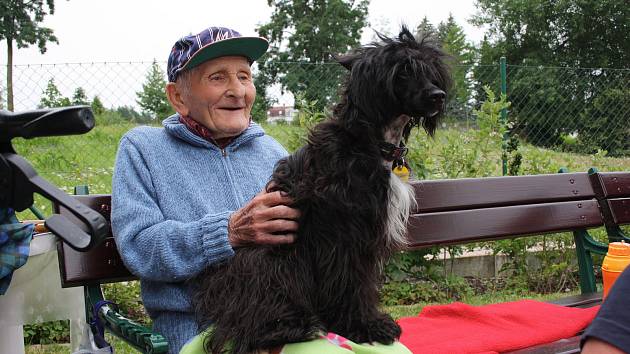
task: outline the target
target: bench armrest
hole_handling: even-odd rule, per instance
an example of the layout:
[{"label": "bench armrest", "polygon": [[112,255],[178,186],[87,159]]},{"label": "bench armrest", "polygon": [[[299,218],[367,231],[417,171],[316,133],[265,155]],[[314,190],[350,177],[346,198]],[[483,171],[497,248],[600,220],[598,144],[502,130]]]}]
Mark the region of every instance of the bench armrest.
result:
[{"label": "bench armrest", "polygon": [[[99,319],[107,331],[126,342],[141,352],[149,354],[168,353],[168,344],[166,340],[162,335],[153,332],[149,329],[123,316],[117,312],[110,306],[105,305],[99,308],[98,315]],[[88,321],[92,323],[93,309],[95,304],[105,299],[101,289],[100,285],[90,285],[85,287],[85,296],[86,312],[88,315]]]}]

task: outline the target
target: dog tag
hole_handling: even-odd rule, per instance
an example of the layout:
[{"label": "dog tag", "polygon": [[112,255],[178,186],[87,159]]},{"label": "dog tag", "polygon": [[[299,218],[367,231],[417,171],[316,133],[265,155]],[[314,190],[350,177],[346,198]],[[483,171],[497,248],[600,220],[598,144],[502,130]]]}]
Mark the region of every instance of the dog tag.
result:
[{"label": "dog tag", "polygon": [[393,173],[400,178],[403,182],[407,182],[409,181],[410,173],[409,168],[402,164],[393,168]]}]

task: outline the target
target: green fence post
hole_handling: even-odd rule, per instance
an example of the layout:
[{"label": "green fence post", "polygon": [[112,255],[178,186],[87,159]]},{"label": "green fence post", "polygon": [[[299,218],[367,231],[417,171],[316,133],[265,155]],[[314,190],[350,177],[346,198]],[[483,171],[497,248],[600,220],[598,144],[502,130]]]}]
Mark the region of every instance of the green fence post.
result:
[{"label": "green fence post", "polygon": [[[501,56],[500,61],[500,70],[501,90],[501,94],[507,96],[507,83],[506,58]],[[503,134],[502,139],[502,172],[503,176],[507,175],[507,134]],[[502,108],[501,113],[500,119],[502,125],[505,125],[507,120],[507,108]]]}]

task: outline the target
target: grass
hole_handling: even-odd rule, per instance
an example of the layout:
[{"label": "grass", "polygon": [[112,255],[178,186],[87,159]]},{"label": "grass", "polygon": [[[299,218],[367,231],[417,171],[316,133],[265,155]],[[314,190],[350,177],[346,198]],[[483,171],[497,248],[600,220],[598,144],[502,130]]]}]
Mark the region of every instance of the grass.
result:
[{"label": "grass", "polygon": [[[106,124],[99,125],[97,120],[97,126],[89,133],[77,136],[49,137],[31,140],[15,139],[13,144],[17,152],[24,156],[42,177],[66,191],[72,194],[72,187],[79,185],[88,185],[91,193],[111,193],[111,183],[117,146],[122,136],[136,125],[132,123]],[[454,129],[441,129],[434,140],[429,139],[422,133],[412,134],[409,144],[410,148],[409,159],[416,175],[429,179],[442,178],[496,176],[501,174],[500,151],[492,151],[488,154],[479,154],[474,143],[470,143],[469,133]],[[630,158],[611,158],[601,154],[587,155],[555,151],[522,144],[523,163],[520,174],[556,173],[561,166],[575,172],[586,171],[591,167],[596,167],[601,171],[630,170]],[[300,128],[292,125],[264,124],[265,130],[291,151],[297,147]],[[50,203],[38,195],[35,200],[35,206],[47,214],[51,212]],[[34,215],[28,212],[17,215],[23,219],[33,219]]]},{"label": "grass", "polygon": [[[14,148],[29,161],[39,173],[53,183],[67,190],[76,185],[81,184],[89,185],[94,193],[111,193],[111,180],[117,147],[121,136],[136,125],[131,123],[107,125],[99,125],[87,134],[76,136],[49,137],[30,140],[14,139]],[[585,171],[590,167],[595,166],[602,170],[630,170],[630,158],[612,158],[601,155],[587,155],[554,151],[523,144],[521,148],[523,155],[523,174],[540,173],[556,173],[559,167],[566,167],[573,171]],[[441,163],[448,153],[445,147],[452,145],[454,141],[467,142],[467,133],[452,129],[438,131],[435,140],[430,140],[422,133],[414,134],[410,139],[410,150],[417,154],[412,156],[423,160],[430,168],[431,176],[438,177],[447,173]],[[295,137],[301,128],[290,125],[264,124],[265,130],[290,150],[294,150],[297,143]],[[488,171],[480,171],[481,175],[500,175],[499,151],[495,151],[490,157],[484,156],[476,158],[489,158],[495,162],[496,169]],[[463,144],[462,151],[466,152],[470,147]]]},{"label": "grass", "polygon": [[[477,306],[495,303],[517,301],[525,299],[540,301],[549,301],[564,297],[578,294],[579,292],[556,293],[548,294],[537,294],[533,293],[525,295],[511,292],[510,293],[502,292],[493,292],[485,294],[467,297],[459,301],[467,304]],[[444,304],[447,303],[417,303],[419,304],[389,306],[385,307],[385,311],[389,313],[393,318],[398,319],[402,317],[406,317],[417,316],[425,306]]]},{"label": "grass", "polygon": [[66,354],[71,352],[70,344],[55,344],[41,345],[31,345],[25,346],[25,354]]},{"label": "grass", "polygon": [[[68,354],[72,352],[71,347],[69,343],[65,343],[63,344],[35,345],[31,345],[25,346],[25,354]],[[110,334],[106,334],[106,340],[113,346],[115,354],[135,354],[139,353],[137,350],[122,340],[116,338]]]},{"label": "grass", "polygon": [[[526,294],[528,295],[500,292],[492,292],[487,294],[467,297],[461,301],[471,305],[481,305],[504,302],[516,301],[526,299],[541,301],[549,301],[566,296],[577,295],[578,292],[545,294],[546,295],[536,294]],[[420,303],[412,305],[386,306],[384,310],[390,314],[396,319],[403,317],[417,316],[425,306],[441,304],[439,303]],[[69,344],[52,344],[50,345],[32,345],[26,346],[26,354],[67,354],[72,352]],[[107,341],[114,347],[115,353],[120,354],[126,354],[139,353],[135,349],[120,339],[115,338],[110,334],[106,334]]]}]

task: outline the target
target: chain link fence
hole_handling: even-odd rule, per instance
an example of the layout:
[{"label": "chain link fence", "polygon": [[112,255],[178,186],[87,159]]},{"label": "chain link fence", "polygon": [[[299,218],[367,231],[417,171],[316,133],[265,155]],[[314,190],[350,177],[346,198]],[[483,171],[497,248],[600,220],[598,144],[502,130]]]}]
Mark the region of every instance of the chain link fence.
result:
[{"label": "chain link fence", "polygon": [[[591,154],[599,149],[606,150],[613,155],[628,155],[630,151],[630,137],[628,119],[630,115],[630,69],[595,69],[517,66],[507,65],[507,89],[508,99],[512,104],[509,115],[522,139],[533,144],[546,147],[561,147]],[[77,88],[82,88],[91,101],[96,95],[106,108],[116,110],[119,106],[139,110],[137,93],[141,91],[152,62],[112,62],[107,63],[82,63],[15,65],[13,69],[14,106],[16,111],[32,109],[38,107],[49,80],[53,79],[61,94],[70,98]],[[291,93],[302,93],[301,99],[318,100],[320,108],[334,102],[344,69],[336,64],[275,63],[271,71],[279,74],[264,80],[270,105],[293,106],[294,98]],[[454,66],[455,85],[449,103],[449,118],[454,121],[466,122],[468,127],[474,127],[474,110],[485,97],[482,88],[485,84],[498,93],[500,85],[500,65],[480,66]],[[6,81],[0,84],[0,107],[6,108]],[[0,66],[0,76],[5,78],[7,66]],[[164,71],[166,63],[159,63]]]},{"label": "chain link fence", "polygon": [[[508,119],[521,140],[534,145],[553,149],[590,154],[604,149],[612,156],[630,156],[630,69],[595,69],[515,66],[507,65],[507,96],[512,105],[509,110]],[[138,96],[152,66],[152,62],[111,62],[107,63],[82,63],[15,65],[13,69],[14,111],[37,109],[51,78],[62,96],[70,98],[79,87],[84,90],[89,101],[97,97],[109,112],[134,112],[123,116],[117,121],[131,125],[152,120],[138,106]],[[287,116],[295,115],[295,100],[315,102],[315,107],[322,110],[334,102],[345,70],[338,64],[267,63],[268,75],[263,78],[258,67],[254,66],[254,75],[258,75],[258,108],[254,110],[255,120],[273,119],[281,113]],[[475,110],[486,97],[483,87],[488,86],[498,94],[501,86],[500,66],[494,65],[454,66],[453,73],[455,85],[449,97],[446,124],[463,129],[475,129]],[[6,81],[0,82],[0,108],[6,108]],[[7,65],[0,67],[0,77],[6,78]],[[164,72],[166,63],[158,63]],[[156,124],[163,116],[153,120]],[[96,156],[106,154],[95,151]]]},{"label": "chain link fence", "polygon": [[[78,63],[13,65],[14,111],[30,110],[38,107],[46,89],[48,83],[51,78],[62,95],[71,98],[76,88],[83,88],[89,100],[97,96],[106,108],[115,108],[123,106],[137,107],[137,92],[141,91],[152,62],[102,62],[100,63]],[[6,76],[7,66],[0,66],[0,74],[3,79],[0,85],[0,102],[6,110]]]},{"label": "chain link fence", "polygon": [[594,153],[600,150],[606,150],[609,156],[630,156],[630,70],[598,69],[572,69],[552,67],[507,66],[508,99],[512,102],[511,119],[515,124],[515,129],[521,138],[534,145],[584,153]]}]

